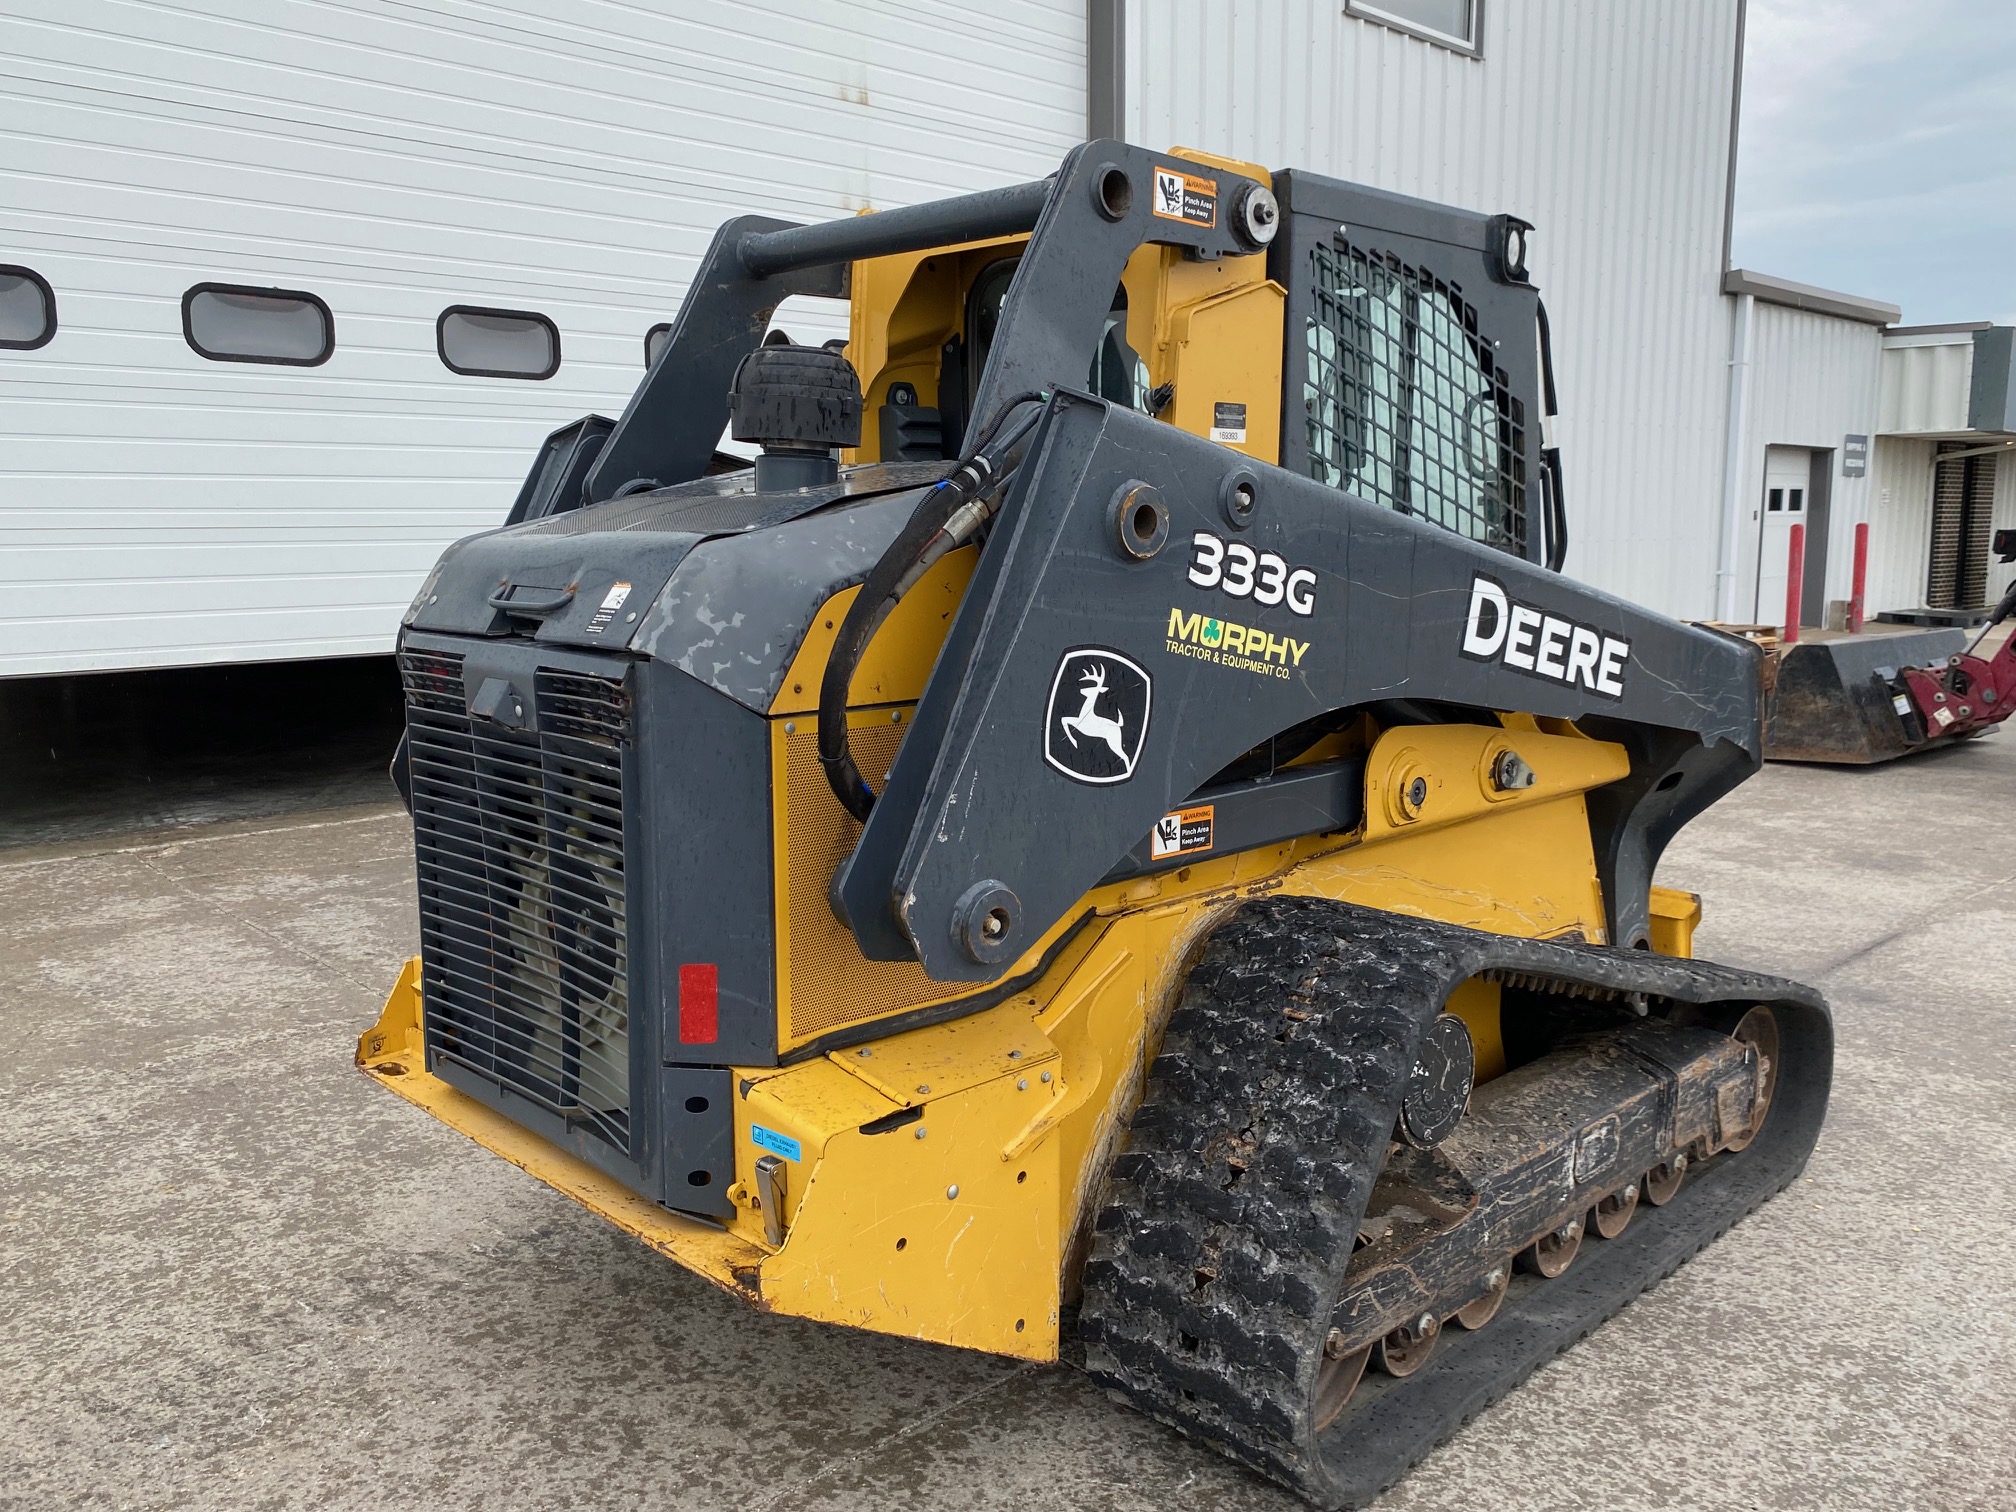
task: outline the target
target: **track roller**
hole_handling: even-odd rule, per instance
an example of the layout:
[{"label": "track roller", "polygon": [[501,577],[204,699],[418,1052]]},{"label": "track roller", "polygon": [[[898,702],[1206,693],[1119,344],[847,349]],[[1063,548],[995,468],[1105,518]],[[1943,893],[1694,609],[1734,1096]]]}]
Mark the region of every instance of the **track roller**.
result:
[{"label": "track roller", "polygon": [[1424,1313],[1420,1317],[1389,1332],[1373,1348],[1373,1357],[1382,1371],[1398,1379],[1414,1374],[1425,1364],[1433,1353],[1440,1335],[1441,1325],[1432,1313]]},{"label": "track roller", "polygon": [[1485,1291],[1452,1314],[1453,1321],[1467,1330],[1475,1330],[1483,1327],[1495,1317],[1503,1303],[1510,1280],[1511,1268],[1509,1264],[1496,1267],[1485,1279]]},{"label": "track roller", "polygon": [[1622,1235],[1633,1217],[1640,1197],[1640,1183],[1631,1183],[1621,1190],[1602,1199],[1591,1208],[1587,1221],[1589,1227],[1605,1240],[1615,1239]]},{"label": "track roller", "polygon": [[1642,1193],[1646,1201],[1656,1207],[1667,1205],[1679,1191],[1689,1164],[1689,1155],[1683,1151],[1677,1153],[1669,1160],[1647,1172],[1641,1183]]},{"label": "track roller", "polygon": [[1573,1218],[1551,1233],[1544,1235],[1520,1253],[1519,1262],[1523,1268],[1548,1279],[1557,1277],[1566,1271],[1573,1262],[1580,1248],[1584,1232],[1584,1224],[1581,1218]]}]

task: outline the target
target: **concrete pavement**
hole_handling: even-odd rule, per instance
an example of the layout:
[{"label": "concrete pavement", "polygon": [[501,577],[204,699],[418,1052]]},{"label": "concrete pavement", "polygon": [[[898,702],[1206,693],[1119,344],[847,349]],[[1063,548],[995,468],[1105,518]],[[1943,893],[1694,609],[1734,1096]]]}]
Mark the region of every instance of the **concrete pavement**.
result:
[{"label": "concrete pavement", "polygon": [[[415,941],[410,841],[397,809],[377,806],[0,852],[0,1507],[14,1508],[791,1508],[1292,1508],[1294,1500],[1106,1399],[1073,1370],[1024,1365],[751,1313],[355,1074],[350,1050]],[[1813,981],[1832,998],[1842,1031],[1834,1109],[1807,1177],[1437,1452],[1380,1504],[1384,1509],[1933,1509],[2008,1508],[2016,1480],[2016,1086],[2016,736],[1872,771],[1772,767],[1681,837],[1660,878],[1706,895],[1703,955]]]}]

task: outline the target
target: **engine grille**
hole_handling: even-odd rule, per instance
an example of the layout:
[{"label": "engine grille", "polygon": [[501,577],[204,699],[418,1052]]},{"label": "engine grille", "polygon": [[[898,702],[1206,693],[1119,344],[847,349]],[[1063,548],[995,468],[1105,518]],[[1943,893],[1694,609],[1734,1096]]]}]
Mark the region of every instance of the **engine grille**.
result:
[{"label": "engine grille", "polygon": [[1310,249],[1313,312],[1308,323],[1304,396],[1312,477],[1516,554],[1525,554],[1527,536],[1524,413],[1478,324],[1477,313],[1456,287],[1393,256],[1338,241]]},{"label": "engine grille", "polygon": [[419,882],[426,1040],[432,1058],[461,1065],[630,1154],[630,1099],[622,753],[631,740],[630,704],[622,679],[539,669],[533,683],[541,736],[517,736],[468,715],[458,654],[409,649],[399,658],[406,695]]}]

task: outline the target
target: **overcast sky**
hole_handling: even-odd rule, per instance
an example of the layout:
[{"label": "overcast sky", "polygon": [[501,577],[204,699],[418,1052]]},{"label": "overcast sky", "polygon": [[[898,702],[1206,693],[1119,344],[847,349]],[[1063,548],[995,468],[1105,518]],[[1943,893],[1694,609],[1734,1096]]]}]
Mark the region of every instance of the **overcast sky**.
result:
[{"label": "overcast sky", "polygon": [[2016,324],[2016,4],[2009,0],[1749,0],[1732,260],[1740,267],[1900,304],[1909,324],[1984,319]]}]

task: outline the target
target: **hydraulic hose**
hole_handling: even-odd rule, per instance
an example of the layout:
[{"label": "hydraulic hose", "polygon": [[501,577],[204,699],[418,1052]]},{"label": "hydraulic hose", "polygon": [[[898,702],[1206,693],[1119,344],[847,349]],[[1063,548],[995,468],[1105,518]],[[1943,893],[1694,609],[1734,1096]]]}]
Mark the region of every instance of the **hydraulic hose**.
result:
[{"label": "hydraulic hose", "polygon": [[1545,565],[1549,570],[1560,571],[1564,563],[1568,544],[1568,529],[1563,488],[1560,449],[1548,434],[1549,424],[1560,414],[1556,390],[1550,325],[1544,301],[1536,301],[1538,334],[1543,390],[1543,432],[1542,465],[1547,479],[1545,529],[1546,542]]},{"label": "hydraulic hose", "polygon": [[1040,408],[1024,416],[997,444],[993,438],[1016,407],[1045,397],[1033,391],[1011,397],[984,429],[980,440],[945,479],[926,495],[867,576],[839,628],[822,677],[817,718],[817,744],[820,763],[834,796],[853,817],[865,824],[877,799],[852,757],[847,726],[848,698],[852,680],[869,643],[901,598],[937,560],[972,537],[994,512],[994,501],[1018,464],[1002,464],[1042,415]]}]

